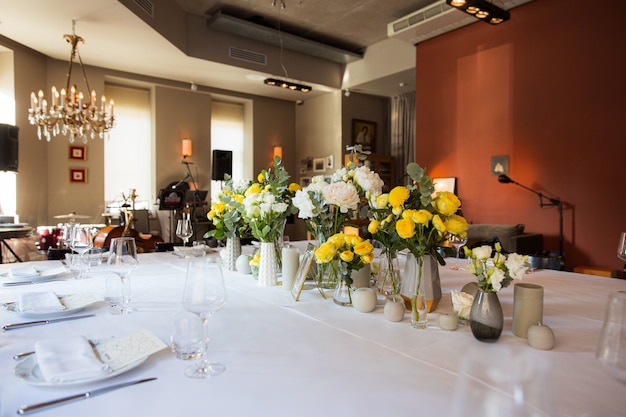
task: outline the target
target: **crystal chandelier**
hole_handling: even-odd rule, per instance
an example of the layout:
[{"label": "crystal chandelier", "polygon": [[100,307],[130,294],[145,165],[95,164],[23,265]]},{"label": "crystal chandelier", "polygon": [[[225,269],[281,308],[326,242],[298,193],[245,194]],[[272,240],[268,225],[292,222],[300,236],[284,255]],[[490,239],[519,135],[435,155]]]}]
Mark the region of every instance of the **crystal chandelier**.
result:
[{"label": "crystal chandelier", "polygon": [[[31,125],[37,126],[37,135],[40,141],[44,136],[49,143],[51,136],[57,136],[60,132],[64,135],[69,135],[69,142],[73,144],[76,138],[82,138],[83,143],[87,143],[88,136],[93,139],[97,135],[101,138],[114,126],[114,103],[112,99],[107,107],[105,95],[98,104],[95,90],[91,90],[79,51],[77,47],[79,41],[84,43],[84,39],[74,33],[75,21],[73,21],[73,33],[64,35],[64,39],[71,44],[71,52],[66,87],[59,92],[54,85],[51,89],[51,104],[44,97],[42,89],[36,94],[31,92],[31,105],[29,111],[29,120]],[[80,65],[87,90],[91,92],[87,99],[77,90],[76,85],[71,84],[72,67],[76,56]]]}]

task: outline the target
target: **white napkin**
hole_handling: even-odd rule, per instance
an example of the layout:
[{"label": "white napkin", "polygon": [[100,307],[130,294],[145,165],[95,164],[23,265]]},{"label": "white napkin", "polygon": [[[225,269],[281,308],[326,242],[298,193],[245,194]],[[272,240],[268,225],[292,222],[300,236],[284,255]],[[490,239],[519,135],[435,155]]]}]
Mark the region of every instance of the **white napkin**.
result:
[{"label": "white napkin", "polygon": [[94,378],[109,372],[109,368],[100,361],[96,356],[92,347],[86,338],[82,336],[73,336],[71,337],[41,340],[35,343],[35,349],[37,361],[42,374],[47,381],[58,383],[81,379]]},{"label": "white napkin", "polygon": [[9,277],[14,278],[18,278],[38,276],[38,272],[34,267],[30,266],[24,266],[22,267],[16,267],[12,268],[9,272]]},{"label": "white napkin", "polygon": [[19,295],[17,308],[21,312],[52,312],[65,310],[65,307],[54,292],[27,292]]}]

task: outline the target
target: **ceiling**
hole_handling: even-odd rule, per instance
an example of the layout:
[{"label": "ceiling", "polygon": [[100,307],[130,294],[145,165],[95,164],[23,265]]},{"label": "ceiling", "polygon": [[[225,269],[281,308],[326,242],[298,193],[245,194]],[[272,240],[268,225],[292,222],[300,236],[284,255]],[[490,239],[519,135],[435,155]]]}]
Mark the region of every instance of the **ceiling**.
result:
[{"label": "ceiling", "polygon": [[[314,85],[314,90],[305,97],[300,93],[264,85],[259,79],[272,75],[261,72],[187,56],[118,0],[87,1],[83,0],[22,0],[0,2],[0,34],[51,57],[67,61],[69,57],[69,46],[63,39],[63,34],[72,32],[72,20],[76,21],[75,32],[87,41],[79,47],[80,53],[85,64],[196,84],[296,101],[324,93],[334,88]],[[176,0],[177,5],[185,12],[208,20],[219,12],[278,31],[285,36],[292,35],[357,55],[362,55],[368,47],[387,38],[387,24],[435,1],[433,0],[367,0],[358,1],[340,0],[283,0],[285,7],[281,7],[281,0],[260,0]],[[371,94],[391,96],[414,89],[414,68],[367,81],[351,90]],[[157,4],[159,0],[131,0],[138,4]]]}]

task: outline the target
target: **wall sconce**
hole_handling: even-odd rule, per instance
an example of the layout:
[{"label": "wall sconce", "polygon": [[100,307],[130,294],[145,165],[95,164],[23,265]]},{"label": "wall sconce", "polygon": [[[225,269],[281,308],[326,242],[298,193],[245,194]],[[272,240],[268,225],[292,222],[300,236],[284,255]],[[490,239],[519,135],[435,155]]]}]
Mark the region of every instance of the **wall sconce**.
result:
[{"label": "wall sconce", "polygon": [[471,15],[480,20],[488,23],[494,25],[501,23],[504,21],[509,20],[511,14],[507,11],[486,0],[446,0],[446,3],[451,6],[466,13]]},{"label": "wall sconce", "polygon": [[274,146],[273,149],[273,158],[278,157],[282,160],[283,154],[282,146]]},{"label": "wall sconce", "polygon": [[182,154],[183,158],[188,158],[186,157],[192,156],[192,143],[191,139],[182,139]]}]

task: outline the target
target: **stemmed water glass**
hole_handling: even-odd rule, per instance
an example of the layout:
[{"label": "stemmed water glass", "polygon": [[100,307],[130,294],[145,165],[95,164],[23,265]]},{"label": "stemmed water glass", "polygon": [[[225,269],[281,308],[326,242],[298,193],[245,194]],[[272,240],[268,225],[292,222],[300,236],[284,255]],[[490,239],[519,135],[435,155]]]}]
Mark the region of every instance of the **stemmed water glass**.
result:
[{"label": "stemmed water glass", "polygon": [[460,258],[460,248],[466,244],[468,240],[467,235],[463,236],[453,235],[455,234],[450,234],[448,238],[448,242],[455,248],[455,256],[456,258]]},{"label": "stemmed water glass", "polygon": [[122,302],[120,308],[120,314],[126,314],[130,312],[131,286],[129,275],[138,265],[137,251],[134,237],[121,237],[111,239],[111,241],[107,263],[109,268],[120,277],[122,284]]},{"label": "stemmed water glass", "polygon": [[87,277],[87,263],[84,258],[84,256],[89,250],[93,248],[93,235],[91,227],[85,226],[75,225],[69,229],[69,247],[80,256],[80,270],[78,278],[83,279]]},{"label": "stemmed water glass", "polygon": [[220,260],[214,256],[193,258],[189,261],[182,301],[183,308],[198,315],[203,323],[204,335],[204,345],[200,362],[186,369],[185,375],[194,378],[206,378],[221,374],[225,369],[225,365],[209,362],[207,357],[208,345],[208,321],[210,316],[224,306],[227,298]]},{"label": "stemmed water glass", "polygon": [[183,240],[183,245],[187,247],[188,239],[193,235],[193,231],[190,219],[185,218],[183,219],[179,219],[177,223],[176,236]]},{"label": "stemmed water glass", "polygon": [[617,254],[618,258],[625,262],[626,262],[626,232],[622,232],[620,238],[617,250]]}]

